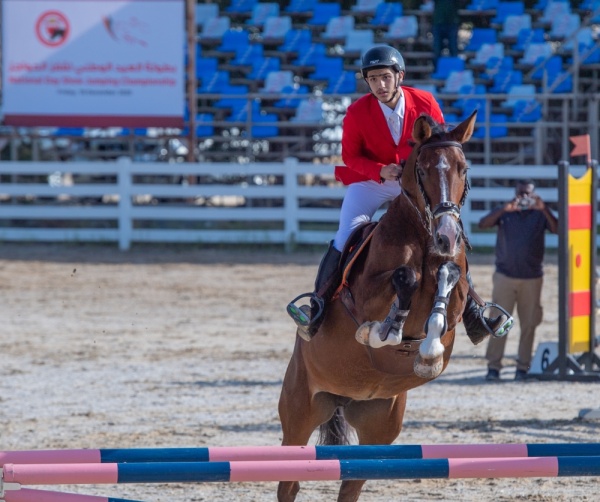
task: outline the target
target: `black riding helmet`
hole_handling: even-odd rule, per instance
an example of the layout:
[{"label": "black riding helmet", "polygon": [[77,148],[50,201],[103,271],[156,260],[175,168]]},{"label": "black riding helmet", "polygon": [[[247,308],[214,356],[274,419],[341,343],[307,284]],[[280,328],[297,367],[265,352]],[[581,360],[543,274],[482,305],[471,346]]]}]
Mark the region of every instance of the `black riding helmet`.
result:
[{"label": "black riding helmet", "polygon": [[361,71],[363,78],[367,79],[367,72],[372,69],[383,67],[392,67],[396,72],[405,71],[405,66],[403,58],[398,50],[388,45],[380,45],[370,49],[363,55],[362,60]]}]

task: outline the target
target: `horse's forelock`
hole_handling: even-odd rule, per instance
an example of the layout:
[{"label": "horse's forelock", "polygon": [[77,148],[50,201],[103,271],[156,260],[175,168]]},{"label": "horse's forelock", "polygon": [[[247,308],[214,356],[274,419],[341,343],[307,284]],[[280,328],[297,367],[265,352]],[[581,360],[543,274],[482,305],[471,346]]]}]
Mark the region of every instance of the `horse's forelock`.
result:
[{"label": "horse's forelock", "polygon": [[431,129],[431,136],[423,143],[428,143],[434,141],[439,141],[445,139],[445,135],[449,132],[448,131],[446,124],[441,124],[437,122],[430,116],[426,114],[421,115],[427,122]]}]

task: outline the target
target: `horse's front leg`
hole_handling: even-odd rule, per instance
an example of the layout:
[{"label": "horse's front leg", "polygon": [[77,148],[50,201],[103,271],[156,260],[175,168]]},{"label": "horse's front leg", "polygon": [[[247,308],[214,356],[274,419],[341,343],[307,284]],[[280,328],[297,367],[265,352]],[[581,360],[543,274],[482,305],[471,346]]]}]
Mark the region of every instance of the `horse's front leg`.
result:
[{"label": "horse's front leg", "polygon": [[397,345],[401,343],[404,324],[408,315],[412,296],[416,290],[418,285],[415,271],[407,266],[402,266],[395,270],[392,277],[392,283],[397,295],[386,318],[383,322],[376,321],[363,323],[358,329],[355,334],[356,340],[363,344],[375,348],[379,348],[388,345]]},{"label": "horse's front leg", "polygon": [[443,366],[443,361],[444,347],[441,341],[441,337],[447,332],[447,307],[452,290],[459,280],[461,271],[459,266],[452,262],[446,262],[440,266],[437,275],[437,279],[438,287],[432,311],[425,324],[424,329],[426,336],[419,348],[419,355],[415,358],[414,368],[415,374],[423,378],[435,378],[441,374]]}]

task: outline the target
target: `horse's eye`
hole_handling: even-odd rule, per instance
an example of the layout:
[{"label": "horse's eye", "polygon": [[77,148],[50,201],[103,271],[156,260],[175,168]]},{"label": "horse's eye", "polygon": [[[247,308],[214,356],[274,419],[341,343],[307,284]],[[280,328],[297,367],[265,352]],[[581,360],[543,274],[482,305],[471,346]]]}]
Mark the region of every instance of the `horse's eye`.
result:
[{"label": "horse's eye", "polygon": [[422,178],[425,177],[426,173],[425,172],[422,168],[417,168],[417,172],[418,176]]}]

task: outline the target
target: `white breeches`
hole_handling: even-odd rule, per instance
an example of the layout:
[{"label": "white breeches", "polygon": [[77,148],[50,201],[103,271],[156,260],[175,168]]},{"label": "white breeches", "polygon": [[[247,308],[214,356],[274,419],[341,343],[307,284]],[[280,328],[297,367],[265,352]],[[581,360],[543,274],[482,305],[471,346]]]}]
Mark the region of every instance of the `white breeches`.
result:
[{"label": "white breeches", "polygon": [[400,182],[387,180],[383,183],[378,183],[373,181],[369,181],[354,183],[349,185],[342,204],[340,217],[339,228],[334,239],[334,246],[338,251],[342,251],[345,244],[353,230],[362,224],[370,222],[376,212],[381,206],[397,197],[401,192]]}]

